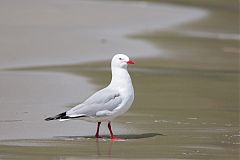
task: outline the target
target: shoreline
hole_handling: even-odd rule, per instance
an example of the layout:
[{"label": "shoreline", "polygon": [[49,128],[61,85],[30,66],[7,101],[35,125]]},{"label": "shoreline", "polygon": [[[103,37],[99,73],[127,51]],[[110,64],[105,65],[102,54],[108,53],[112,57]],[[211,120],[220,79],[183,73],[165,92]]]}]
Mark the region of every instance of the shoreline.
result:
[{"label": "shoreline", "polygon": [[[184,31],[199,31],[198,24],[211,24],[208,16],[203,19],[167,29],[162,27],[162,33],[146,31],[144,35],[149,32],[153,34],[148,37],[140,37],[136,43],[132,43],[135,39],[124,40],[130,37],[121,36],[122,30],[111,29],[112,39],[103,38],[109,30],[100,35],[95,31],[96,37],[91,36],[83,43],[89,45],[87,47],[95,46],[96,53],[101,53],[103,48],[91,42],[91,38],[96,38],[101,46],[118,46],[115,44],[129,43],[126,49],[127,54],[131,50],[141,50],[141,47],[147,50],[152,47],[151,51],[156,50],[157,55],[149,58],[137,58],[136,65],[129,67],[135,90],[136,98],[130,110],[125,114],[113,121],[113,128],[115,135],[129,139],[123,142],[110,142],[108,135],[107,125],[103,123],[100,134],[107,138],[96,140],[94,136],[96,124],[82,121],[50,122],[45,122],[44,118],[65,111],[76,103],[80,103],[110,80],[110,73],[109,64],[106,60],[112,57],[110,51],[103,55],[97,54],[98,61],[91,61],[92,55],[81,55],[90,61],[86,63],[79,63],[77,54],[68,56],[75,57],[76,63],[59,64],[59,58],[51,65],[29,65],[25,66],[38,66],[22,68],[6,70],[0,70],[0,103],[2,108],[0,119],[0,158],[5,159],[64,159],[95,158],[100,159],[108,157],[112,159],[121,158],[196,159],[237,159],[239,151],[238,147],[240,143],[239,135],[238,94],[238,71],[233,70],[232,65],[228,65],[236,55],[235,50],[226,50],[226,48],[237,48],[227,40],[217,40],[215,35],[200,37],[194,33]],[[79,32],[77,28],[59,26],[63,28],[56,27],[57,31],[61,31],[73,38],[73,32]],[[175,54],[175,59],[164,59],[162,53]],[[162,15],[164,20],[168,21],[174,13],[166,17],[165,11],[161,10]],[[60,1],[58,7],[70,2],[76,5],[76,1]],[[147,3],[138,3],[138,7],[144,11]],[[118,11],[115,7],[123,6],[120,2],[112,7],[112,12]],[[52,62],[55,54],[50,54],[48,62]],[[87,24],[81,28],[82,32],[87,31]],[[133,48],[132,44],[141,45],[138,49]],[[45,29],[56,28],[53,26],[45,27],[41,26]],[[60,58],[64,59],[66,55],[60,54]],[[119,36],[121,40],[112,40]],[[65,44],[66,49],[63,53],[68,49],[69,45]],[[209,31],[202,28],[201,32]],[[45,58],[40,58],[38,64]],[[229,63],[222,63],[227,59]],[[115,25],[120,23],[114,20]],[[108,14],[104,18],[109,19]],[[76,30],[70,32],[71,28]],[[59,22],[58,18],[54,23]],[[49,32],[50,36],[55,35]],[[86,37],[90,33],[86,32]],[[226,71],[227,67],[231,70]],[[61,35],[57,38],[61,39]]]},{"label": "shoreline", "polygon": [[[163,29],[172,25],[174,26],[195,18],[204,16],[207,13],[197,9],[195,14],[189,14],[188,12],[192,13],[193,9],[168,5],[159,5],[147,3],[143,6],[137,6],[130,2],[129,6],[123,3],[117,2],[106,2],[95,2],[100,5],[100,8],[109,10],[112,6],[112,9],[117,11],[123,7],[127,7],[128,12],[133,12],[144,15],[148,9],[153,12],[152,16],[165,18],[163,16],[174,16],[174,14],[169,14],[172,10],[182,12],[177,15],[180,17],[175,23],[175,19],[171,20],[166,23],[161,22],[151,27],[152,22],[154,25],[156,21],[148,20],[147,25],[141,26],[141,20],[130,22],[128,30],[121,29],[122,25],[117,27],[111,26],[113,27],[110,31],[105,29],[99,29],[93,33],[90,33],[93,28],[87,30],[83,29],[82,34],[94,41],[94,45],[106,45],[110,48],[104,55],[97,55],[96,57],[87,53],[94,53],[96,50],[88,50],[85,55],[81,55],[83,59],[79,61],[75,54],[70,55],[63,51],[59,61],[59,59],[55,60],[53,55],[48,55],[48,57],[52,57],[45,62],[44,58],[38,59],[40,57],[27,57],[23,55],[25,61],[17,59],[19,63],[12,63],[3,58],[2,61],[10,63],[8,65],[3,63],[2,62],[0,67],[4,70],[0,70],[1,77],[6,80],[6,85],[0,88],[3,92],[9,84],[15,85],[18,84],[21,88],[18,87],[18,92],[11,90],[7,91],[10,93],[1,93],[5,98],[1,98],[1,103],[10,108],[0,113],[5,116],[1,116],[0,122],[9,121],[4,128],[3,124],[1,130],[5,132],[1,139],[8,139],[15,136],[15,138],[22,139],[29,137],[38,138],[36,133],[40,133],[41,128],[47,128],[42,122],[34,122],[36,126],[42,126],[37,128],[30,125],[32,123],[25,124],[27,119],[30,120],[36,116],[41,119],[44,119],[44,116],[49,116],[65,110],[63,105],[71,105],[70,102],[75,103],[79,103],[98,88],[97,84],[90,82],[88,77],[87,79],[85,75],[72,75],[62,72],[53,72],[55,71],[37,73],[31,72],[8,71],[3,68],[8,68],[24,66],[30,66],[34,64],[34,66],[46,66],[46,64],[56,65],[57,64],[73,64],[72,55],[79,65],[79,63],[105,60],[111,58],[111,50],[115,50],[117,48],[127,48],[127,53],[135,53],[128,56],[135,57],[153,56],[159,54],[159,50],[150,44],[140,40],[129,39],[127,35],[143,31],[147,28],[153,30],[159,27]],[[21,108],[26,111],[18,111],[15,113],[19,121],[11,121],[11,119],[5,117],[10,117],[9,113],[13,112],[19,104],[11,101],[12,97],[14,99],[23,99],[27,102],[23,102]],[[30,133],[15,135],[7,134],[8,132],[15,133],[14,125],[15,123],[19,126],[32,128],[34,133],[28,132]],[[43,97],[45,91],[41,89],[47,86],[51,88],[52,93],[48,93],[48,97],[56,98],[55,102],[43,99],[37,99],[38,96]],[[53,132],[42,137],[43,138],[47,138],[57,134],[60,129],[60,127]],[[91,134],[94,127],[90,127],[93,129],[85,129],[87,131],[80,133],[84,135]],[[75,79],[74,83],[63,85],[63,82],[68,82],[69,78]],[[85,128],[94,125],[84,122],[80,125]],[[89,3],[96,7],[98,6],[93,1],[89,2],[84,1],[83,4],[88,5]],[[39,107],[43,107],[40,112],[41,114],[37,116],[35,110]],[[75,122],[69,124],[63,123],[62,125],[66,128],[71,127]],[[107,38],[106,42],[101,42],[104,36],[109,36],[110,42]],[[14,126],[8,131],[7,127],[10,122]],[[70,28],[65,26],[69,35],[72,36],[72,33],[68,29]],[[54,103],[60,98],[63,102]],[[69,96],[65,97],[62,93],[66,92]],[[76,93],[70,93],[71,87]],[[27,94],[21,96],[21,92],[27,92]],[[70,57],[70,60],[65,61],[65,57]],[[100,23],[100,28],[105,26],[101,23]],[[86,42],[90,44],[90,42],[84,41],[82,38],[81,42]],[[164,15],[158,14],[159,10]],[[49,81],[44,82],[45,77]],[[24,75],[29,78],[23,79]],[[33,103],[36,107],[31,108]],[[57,86],[61,88],[52,89]],[[144,55],[147,49],[148,54]],[[82,84],[77,84],[77,82],[82,82]],[[34,82],[39,85],[34,86]],[[83,92],[82,87],[86,88]],[[127,21],[133,17],[130,16]],[[51,123],[56,125],[57,122]],[[42,65],[38,65],[40,61]],[[26,82],[30,83],[30,87]],[[51,124],[47,124],[47,126],[51,126]],[[63,46],[69,49],[70,47]],[[39,77],[38,80],[34,77]],[[42,92],[39,94],[35,92]],[[30,94],[35,93],[34,96]],[[59,29],[57,26],[57,32]],[[30,28],[30,34],[32,31]],[[60,78],[54,78],[55,76]],[[49,84],[55,84],[52,86]],[[79,86],[76,88],[73,86]],[[68,97],[74,97],[69,99]],[[64,136],[66,133],[60,136]],[[50,25],[49,27],[54,27]]]},{"label": "shoreline", "polygon": [[[15,16],[14,14],[6,14],[12,10],[6,11],[7,5],[3,10],[4,22],[8,29],[3,25],[1,29],[5,30],[2,37],[6,41],[1,45],[5,46],[0,49],[1,56],[0,63],[0,68],[39,66],[52,65],[59,65],[100,61],[110,59],[115,53],[128,53],[130,57],[146,57],[159,55],[163,54],[159,49],[148,43],[141,40],[131,39],[128,38],[129,35],[143,33],[147,31],[163,30],[194,20],[202,18],[208,15],[208,11],[197,8],[189,8],[175,5],[150,3],[136,3],[132,2],[124,3],[120,1],[116,2],[106,1],[90,1],[73,2],[67,5],[63,3],[57,4],[63,7],[65,5],[70,8],[74,8],[72,10],[66,9],[69,14],[65,15],[62,20],[58,17],[61,12],[60,8],[56,8],[57,2],[56,0],[46,9],[50,13],[48,23],[41,19],[37,22],[33,20],[42,11],[38,8],[29,15],[24,15],[31,11],[29,6],[37,7],[31,1],[27,0],[28,6],[12,6],[16,13],[23,14],[23,17],[20,22],[8,21]],[[90,13],[84,7],[90,7],[95,10],[98,15]],[[80,20],[74,21],[70,20],[77,17],[70,12],[77,12]],[[109,22],[100,21],[98,18],[105,16]],[[57,9],[55,14],[50,12],[51,9]],[[62,24],[64,20],[69,21],[69,24]],[[108,12],[113,12],[110,18]],[[87,21],[84,14],[89,16]],[[124,7],[125,13],[121,12]],[[22,13],[24,9],[27,13]],[[78,25],[83,27],[76,28]],[[75,7],[79,7],[77,11]],[[167,21],[165,17],[169,17]]]}]

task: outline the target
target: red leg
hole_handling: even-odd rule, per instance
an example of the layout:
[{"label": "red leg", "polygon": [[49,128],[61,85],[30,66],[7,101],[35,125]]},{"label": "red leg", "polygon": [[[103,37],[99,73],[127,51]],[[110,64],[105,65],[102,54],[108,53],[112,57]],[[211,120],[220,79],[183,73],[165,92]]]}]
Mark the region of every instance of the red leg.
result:
[{"label": "red leg", "polygon": [[108,123],[108,128],[110,132],[111,138],[112,139],[116,138],[113,133],[112,130],[111,126],[111,122]]},{"label": "red leg", "polygon": [[101,138],[99,135],[99,131],[101,123],[102,122],[98,122],[97,130],[95,136],[97,138]]},{"label": "red leg", "polygon": [[111,122],[108,123],[108,128],[110,132],[111,138],[112,141],[116,141],[121,140],[119,141],[123,140],[127,140],[123,138],[118,138],[113,134],[111,126]]}]

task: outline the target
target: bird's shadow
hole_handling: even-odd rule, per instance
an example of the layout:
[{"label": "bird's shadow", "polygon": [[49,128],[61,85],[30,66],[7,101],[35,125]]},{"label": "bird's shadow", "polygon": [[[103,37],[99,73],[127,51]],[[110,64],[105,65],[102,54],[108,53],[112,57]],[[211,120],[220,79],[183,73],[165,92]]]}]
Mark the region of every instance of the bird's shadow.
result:
[{"label": "bird's shadow", "polygon": [[[82,140],[86,139],[87,140],[94,140],[96,144],[96,155],[100,158],[104,158],[109,157],[107,158],[112,158],[112,149],[115,143],[115,141],[111,140],[110,136],[108,135],[102,135],[103,138],[95,138],[95,136],[65,136],[55,137],[58,138],[63,139],[80,140],[78,139]],[[158,133],[144,133],[140,134],[123,134],[115,135],[119,138],[122,138],[128,140],[140,139],[156,137],[157,136],[166,136],[166,135]],[[105,144],[109,144],[107,146],[103,145],[102,140],[106,141],[107,139],[107,143],[103,143]],[[124,139],[123,141],[125,141]]]},{"label": "bird's shadow", "polygon": [[[122,134],[116,135],[116,137],[126,139],[130,139],[128,140],[134,139],[138,139],[149,138],[157,136],[166,136],[166,135],[158,133],[144,133],[140,134]],[[59,136],[57,137],[54,138],[73,139],[95,139],[95,136]],[[108,135],[101,135],[103,139],[110,139],[110,136]]]}]

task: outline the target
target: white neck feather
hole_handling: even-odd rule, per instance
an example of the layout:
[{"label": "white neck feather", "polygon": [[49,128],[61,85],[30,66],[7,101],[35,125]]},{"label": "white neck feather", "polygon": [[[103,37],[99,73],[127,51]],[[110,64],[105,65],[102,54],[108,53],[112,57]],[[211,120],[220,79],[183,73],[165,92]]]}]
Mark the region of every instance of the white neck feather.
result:
[{"label": "white neck feather", "polygon": [[118,88],[125,88],[132,87],[132,83],[131,78],[126,68],[115,67],[111,67],[112,73],[112,78],[111,82],[109,86],[111,87]]}]

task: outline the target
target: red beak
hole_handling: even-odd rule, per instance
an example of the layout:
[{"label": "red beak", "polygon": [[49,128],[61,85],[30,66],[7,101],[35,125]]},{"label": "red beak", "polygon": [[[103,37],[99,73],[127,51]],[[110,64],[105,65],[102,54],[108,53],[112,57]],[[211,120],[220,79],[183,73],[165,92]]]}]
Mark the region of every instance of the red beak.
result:
[{"label": "red beak", "polygon": [[126,63],[129,64],[134,64],[134,61],[130,60]]}]

